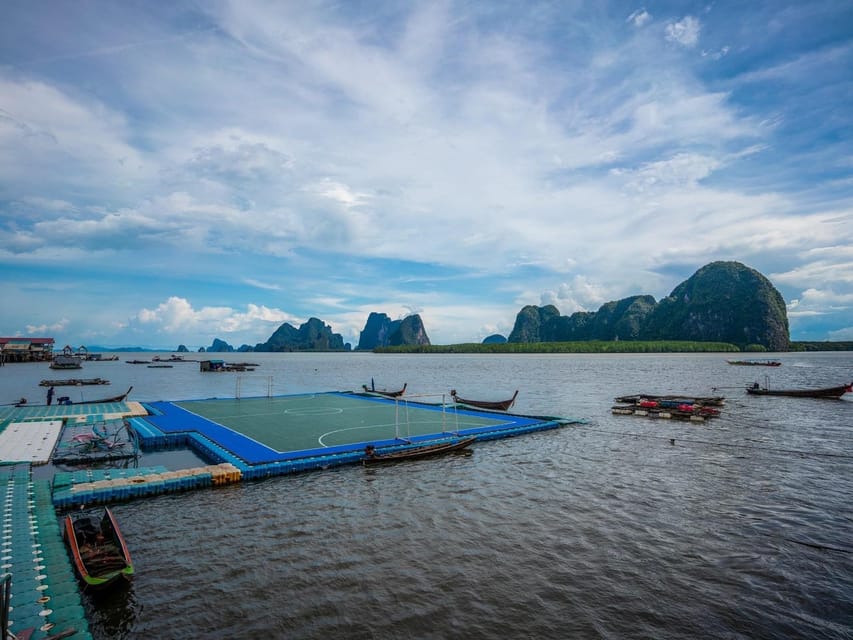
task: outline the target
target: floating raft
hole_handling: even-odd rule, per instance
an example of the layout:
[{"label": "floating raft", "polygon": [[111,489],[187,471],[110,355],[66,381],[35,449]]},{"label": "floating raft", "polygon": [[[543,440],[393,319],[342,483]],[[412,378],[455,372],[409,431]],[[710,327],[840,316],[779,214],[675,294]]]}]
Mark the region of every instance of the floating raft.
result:
[{"label": "floating raft", "polygon": [[83,379],[74,378],[66,379],[54,379],[56,380],[45,379],[40,381],[40,386],[78,386],[101,385],[109,385],[111,381],[97,377],[99,378]]},{"label": "floating raft", "polygon": [[612,407],[612,413],[616,415],[633,415],[652,418],[685,420],[695,422],[702,422],[720,415],[720,410],[711,405],[721,406],[725,399],[721,397],[695,397],[640,395],[616,397],[616,402],[623,403]]}]

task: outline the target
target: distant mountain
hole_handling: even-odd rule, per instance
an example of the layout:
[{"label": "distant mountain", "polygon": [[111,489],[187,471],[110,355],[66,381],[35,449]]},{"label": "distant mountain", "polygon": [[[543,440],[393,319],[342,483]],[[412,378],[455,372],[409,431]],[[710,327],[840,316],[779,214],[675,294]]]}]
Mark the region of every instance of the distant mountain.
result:
[{"label": "distant mountain", "polygon": [[500,334],[493,334],[483,339],[482,344],[503,344],[507,342],[507,338]]},{"label": "distant mountain", "polygon": [[553,305],[540,306],[526,305],[518,314],[508,342],[536,342],[598,340],[682,340],[732,343],[742,347],[756,346],[773,351],[786,351],[789,347],[789,329],[784,300],[769,280],[757,271],[737,262],[714,262],[703,267],[659,302],[649,295],[637,295],[602,305],[597,312],[579,312],[563,317]]},{"label": "distant mountain", "polygon": [[784,299],[768,279],[757,271],[737,262],[714,262],[702,268],[686,281],[676,287],[668,297],[660,301],[648,319],[646,330],[646,339],[660,339],[697,340],[729,342],[740,346],[759,345],[773,351],[787,351],[790,345],[789,326]]},{"label": "distant mountain", "polygon": [[371,312],[364,327],[359,336],[358,350],[371,350],[377,348],[389,346],[414,345],[430,345],[420,314],[413,314],[401,320],[391,320],[386,313]]},{"label": "distant mountain", "polygon": [[221,353],[232,352],[234,351],[234,347],[224,341],[217,338],[213,340],[211,347],[206,348],[206,352],[211,353]]},{"label": "distant mountain", "polygon": [[331,328],[322,321],[312,317],[297,329],[288,323],[282,324],[265,343],[258,343],[253,350],[257,352],[312,351],[349,351],[351,347],[350,343],[345,344],[341,335],[332,332]]}]

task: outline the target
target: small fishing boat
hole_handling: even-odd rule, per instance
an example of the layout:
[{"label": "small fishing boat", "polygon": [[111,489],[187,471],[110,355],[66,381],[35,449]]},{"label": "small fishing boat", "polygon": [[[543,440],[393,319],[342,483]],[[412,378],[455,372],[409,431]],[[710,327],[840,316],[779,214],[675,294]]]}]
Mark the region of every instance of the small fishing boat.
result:
[{"label": "small fishing boat", "polygon": [[519,392],[516,390],[512,397],[506,400],[496,401],[472,400],[459,397],[455,389],[450,392],[454,402],[466,405],[484,409],[506,411],[513,405]]},{"label": "small fishing boat", "polygon": [[366,385],[361,385],[366,393],[377,394],[382,396],[394,398],[402,396],[404,394],[407,387],[407,383],[405,383],[401,389],[394,391],[382,390],[373,388]]},{"label": "small fishing boat", "polygon": [[731,365],[750,366],[767,366],[776,367],[781,366],[782,363],[780,361],[772,360],[727,360],[727,363]]},{"label": "small fishing boat", "polygon": [[853,392],[853,383],[834,387],[814,389],[801,389],[787,390],[771,389],[761,386],[756,382],[750,387],[745,388],[748,394],[755,395],[817,398],[839,399],[846,393]]},{"label": "small fishing boat", "polygon": [[393,462],[430,457],[464,449],[476,441],[476,436],[453,441],[446,441],[434,444],[420,445],[385,454],[378,454],[372,445],[367,446],[362,461],[365,466]]},{"label": "small fishing boat", "polygon": [[134,569],[129,551],[113,514],[107,507],[101,511],[69,514],[65,517],[63,534],[70,553],[75,569],[87,588],[99,589],[104,588],[122,579],[129,579],[134,574]]},{"label": "small fishing boat", "polygon": [[123,394],[100,399],[88,400],[82,400],[78,402],[72,402],[69,396],[62,396],[57,398],[57,404],[60,405],[85,404],[90,404],[113,403],[124,402],[131,391],[133,387],[132,386]]}]

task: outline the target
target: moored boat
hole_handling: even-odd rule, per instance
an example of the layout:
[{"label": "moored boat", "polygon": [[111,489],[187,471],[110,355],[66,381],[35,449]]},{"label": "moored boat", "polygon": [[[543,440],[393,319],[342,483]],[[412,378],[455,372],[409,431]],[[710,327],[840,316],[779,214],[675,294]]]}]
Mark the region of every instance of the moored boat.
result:
[{"label": "moored boat", "polygon": [[772,360],[727,360],[727,363],[732,365],[749,366],[767,366],[776,367],[781,366],[782,363],[780,361]]},{"label": "moored boat", "polygon": [[432,444],[419,445],[386,454],[377,454],[373,445],[368,445],[365,451],[365,457],[361,460],[365,466],[369,465],[393,462],[430,457],[464,449],[476,441],[476,437],[471,437],[459,440],[449,441]]},{"label": "moored boat", "polygon": [[839,399],[846,393],[853,392],[853,382],[849,384],[833,387],[813,389],[793,389],[785,390],[762,387],[756,382],[751,386],[746,388],[747,393],[753,395],[818,398]]},{"label": "moored boat", "polygon": [[507,411],[514,403],[519,392],[517,389],[512,397],[506,400],[496,401],[473,400],[463,398],[457,395],[457,394],[455,389],[450,392],[452,399],[457,403],[484,409]]},{"label": "moored boat", "polygon": [[69,514],[65,517],[63,534],[76,571],[87,588],[97,589],[106,587],[122,579],[130,579],[134,572],[131,556],[113,513],[107,507],[100,511]]},{"label": "moored boat", "polygon": [[407,383],[404,383],[403,387],[399,390],[393,391],[379,389],[375,389],[373,386],[369,387],[366,385],[362,385],[364,392],[393,398],[402,396],[404,394],[407,387]]}]

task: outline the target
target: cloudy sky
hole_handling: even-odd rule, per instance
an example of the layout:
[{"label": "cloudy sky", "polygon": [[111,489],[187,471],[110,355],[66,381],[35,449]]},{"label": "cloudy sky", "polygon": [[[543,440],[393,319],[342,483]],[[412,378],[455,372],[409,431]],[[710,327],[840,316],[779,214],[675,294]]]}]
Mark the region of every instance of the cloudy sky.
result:
[{"label": "cloudy sky", "polygon": [[708,261],[737,260],[762,272],[780,290],[788,305],[792,339],[853,340],[853,4],[836,0],[736,2],[480,1],[126,1],[13,1],[5,3],[0,28],[0,335],[50,335],[63,345],[205,347],[218,337],[236,346],[265,341],[279,325],[319,317],[354,345],[371,310],[397,318],[419,312],[434,345],[478,341],[493,333],[508,334],[523,304],[554,304],[565,315],[637,293],[663,297]]}]

